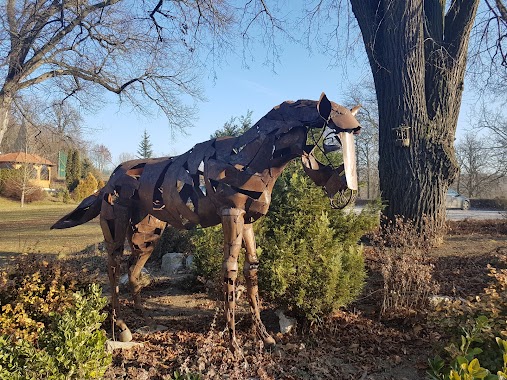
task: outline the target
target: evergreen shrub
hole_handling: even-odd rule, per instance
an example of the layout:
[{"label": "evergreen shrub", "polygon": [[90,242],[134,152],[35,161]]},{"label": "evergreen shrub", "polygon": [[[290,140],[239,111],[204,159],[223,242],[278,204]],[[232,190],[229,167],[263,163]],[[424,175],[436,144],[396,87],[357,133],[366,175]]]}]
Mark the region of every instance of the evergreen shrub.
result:
[{"label": "evergreen shrub", "polygon": [[265,296],[299,317],[314,322],[354,300],[362,290],[365,276],[364,262],[362,248],[358,243],[361,236],[378,225],[380,205],[369,205],[359,214],[345,210],[337,210],[329,208],[329,200],[321,189],[315,186],[311,180],[306,176],[300,166],[295,163],[283,172],[275,185],[269,214],[260,221],[258,228],[258,242],[263,251],[260,257],[259,284]]},{"label": "evergreen shrub", "polygon": [[69,192],[72,192],[77,186],[81,177],[81,173],[82,167],[80,155],[79,150],[72,149],[68,151],[66,167],[65,181]]},{"label": "evergreen shrub", "polygon": [[98,188],[98,182],[94,175],[89,171],[87,175],[84,179],[80,179],[76,187],[73,192],[73,197],[76,201],[80,201],[89,196],[93,194]]},{"label": "evergreen shrub", "polygon": [[[205,283],[212,292],[218,293],[222,291],[223,282],[222,270],[224,241],[222,227],[221,225],[205,228],[196,228],[190,237],[190,241],[192,245],[194,254],[193,265],[196,273],[200,280]],[[243,256],[241,253],[240,258]]]}]

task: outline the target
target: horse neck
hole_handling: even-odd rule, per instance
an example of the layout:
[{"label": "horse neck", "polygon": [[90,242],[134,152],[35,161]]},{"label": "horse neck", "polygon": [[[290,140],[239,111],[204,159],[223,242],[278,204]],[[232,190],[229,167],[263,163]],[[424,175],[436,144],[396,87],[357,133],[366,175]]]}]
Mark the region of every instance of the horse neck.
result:
[{"label": "horse neck", "polygon": [[276,180],[281,173],[290,162],[302,156],[305,150],[308,131],[308,127],[296,127],[281,135],[279,137],[275,143],[275,148],[273,154],[273,165],[271,165],[270,172],[271,176]]},{"label": "horse neck", "polygon": [[[243,159],[251,169],[258,173],[268,170],[271,177],[277,178],[281,172],[290,161],[303,155],[305,148],[308,129],[323,126],[323,120],[318,113],[316,101],[306,100],[300,100],[295,102],[285,102],[275,107],[263,117],[251,128],[233,142],[231,142],[240,152],[244,150],[246,154],[242,154],[235,159],[233,158],[231,163],[240,163]],[[225,141],[219,143],[226,145],[230,143]],[[248,155],[253,153],[255,157]]]}]

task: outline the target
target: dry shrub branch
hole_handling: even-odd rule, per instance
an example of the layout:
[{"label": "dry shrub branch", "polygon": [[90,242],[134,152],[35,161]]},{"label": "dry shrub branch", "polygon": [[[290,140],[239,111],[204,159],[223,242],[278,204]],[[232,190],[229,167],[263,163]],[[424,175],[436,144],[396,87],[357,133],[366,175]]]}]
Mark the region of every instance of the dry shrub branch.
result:
[{"label": "dry shrub branch", "polygon": [[393,222],[388,221],[384,223],[384,228],[378,230],[370,236],[373,248],[372,258],[374,269],[379,271],[383,279],[383,295],[380,307],[380,317],[390,317],[411,315],[427,306],[429,296],[438,292],[438,285],[432,277],[433,265],[428,257],[428,253],[431,247],[431,236],[432,231],[422,232],[411,222],[398,218]]}]

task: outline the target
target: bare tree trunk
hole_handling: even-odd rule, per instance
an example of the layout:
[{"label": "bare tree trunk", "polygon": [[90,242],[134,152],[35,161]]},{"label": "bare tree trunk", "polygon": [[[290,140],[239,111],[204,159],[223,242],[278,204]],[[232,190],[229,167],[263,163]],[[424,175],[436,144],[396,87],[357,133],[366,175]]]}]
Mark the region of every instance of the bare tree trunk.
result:
[{"label": "bare tree trunk", "polygon": [[[20,203],[20,207],[22,208],[24,207],[26,191],[27,191],[27,187],[29,179],[29,164],[25,163],[22,168],[23,170],[23,175],[21,192]],[[25,157],[27,157],[28,153],[28,135],[25,122],[23,121],[22,125],[25,130]]]},{"label": "bare tree trunk", "polygon": [[0,91],[0,146],[2,142],[4,135],[8,127],[10,114],[10,111],[12,103],[12,98],[7,95],[3,94]]},{"label": "bare tree trunk", "polygon": [[370,153],[368,149],[366,151],[366,161],[367,181],[367,198],[368,200],[372,199],[371,190],[371,168],[369,155]]},{"label": "bare tree trunk", "polygon": [[25,177],[23,180],[21,193],[20,202],[20,207],[23,208],[24,206],[26,187],[25,179],[26,181]]},{"label": "bare tree trunk", "polygon": [[[479,0],[455,0],[445,15],[445,3],[439,0],[395,0],[388,2],[377,0],[351,0],[352,8],[361,29],[376,88],[379,112],[379,171],[382,199],[388,203],[384,213],[392,222],[398,216],[414,221],[421,231],[430,233],[437,243],[441,241],[445,219],[445,197],[448,186],[456,178],[458,166],[454,154],[454,138],[461,98],[469,35]],[[396,140],[395,129],[408,126],[409,146],[400,146]]]}]

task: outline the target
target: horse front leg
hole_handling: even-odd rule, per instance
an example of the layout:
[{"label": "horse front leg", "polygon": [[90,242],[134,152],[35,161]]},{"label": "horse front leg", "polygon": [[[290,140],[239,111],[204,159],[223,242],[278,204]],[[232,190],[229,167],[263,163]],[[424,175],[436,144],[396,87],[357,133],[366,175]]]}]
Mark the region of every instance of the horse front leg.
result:
[{"label": "horse front leg", "polygon": [[235,318],[236,296],[236,284],[238,272],[238,259],[242,244],[242,240],[244,221],[244,217],[245,211],[241,209],[231,208],[222,210],[221,214],[224,237],[224,251],[223,268],[224,288],[223,286],[225,314],[227,321],[227,325],[229,332],[230,344],[231,350],[235,353],[241,353],[241,350],[236,340],[235,333]]},{"label": "horse front leg", "polygon": [[260,302],[258,292],[258,267],[259,263],[256,253],[256,247],[254,234],[252,224],[245,224],[243,231],[243,240],[246,252],[244,267],[243,271],[247,288],[247,295],[250,306],[253,321],[256,332],[263,341],[266,346],[273,346],[276,342],[268,333],[260,317]]}]

